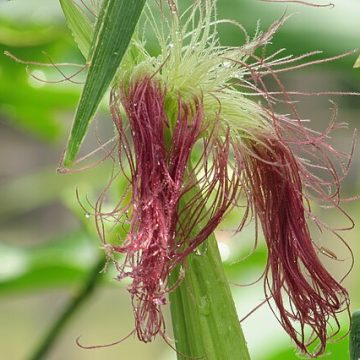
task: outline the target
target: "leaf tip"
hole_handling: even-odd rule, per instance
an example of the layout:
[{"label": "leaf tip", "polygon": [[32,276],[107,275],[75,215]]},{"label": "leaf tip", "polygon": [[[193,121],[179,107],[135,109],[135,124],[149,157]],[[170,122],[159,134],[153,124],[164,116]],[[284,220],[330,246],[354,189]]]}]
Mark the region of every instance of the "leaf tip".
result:
[{"label": "leaf tip", "polygon": [[359,56],[354,65],[353,68],[360,68],[360,56]]}]

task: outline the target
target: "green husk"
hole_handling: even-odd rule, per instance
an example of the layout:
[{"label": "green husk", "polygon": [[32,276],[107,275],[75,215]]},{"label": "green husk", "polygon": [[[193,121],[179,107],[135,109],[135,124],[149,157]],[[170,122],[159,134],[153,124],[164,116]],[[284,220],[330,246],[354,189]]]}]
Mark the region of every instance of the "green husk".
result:
[{"label": "green husk", "polygon": [[[209,360],[227,360],[231,359],[244,360],[249,360],[250,358],[246,343],[237,314],[235,306],[225,274],[218,249],[217,242],[213,233],[199,249],[188,257],[185,272],[185,277],[180,286],[170,294],[171,311],[175,341],[179,360],[183,360],[191,358],[201,358]],[[171,275],[171,282],[175,283],[179,277],[179,273],[183,269],[177,268]]]},{"label": "green husk", "polygon": [[354,312],[352,316],[349,344],[350,356],[350,360],[359,360],[360,358],[360,310],[359,310],[355,312]]}]

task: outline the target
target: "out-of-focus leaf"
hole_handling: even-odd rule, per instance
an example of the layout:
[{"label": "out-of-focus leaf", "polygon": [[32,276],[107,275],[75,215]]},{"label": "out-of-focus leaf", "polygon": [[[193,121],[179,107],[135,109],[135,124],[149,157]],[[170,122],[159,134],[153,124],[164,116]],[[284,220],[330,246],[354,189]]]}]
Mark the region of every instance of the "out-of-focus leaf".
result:
[{"label": "out-of-focus leaf", "polygon": [[11,246],[0,244],[0,295],[4,295],[16,291],[33,291],[45,288],[47,289],[62,286],[70,286],[83,280],[91,266],[96,262],[100,251],[84,232],[77,232],[42,246],[38,246],[29,248]]},{"label": "out-of-focus leaf", "polygon": [[266,263],[267,256],[267,252],[265,246],[259,246],[250,256],[243,260],[240,259],[237,261],[224,262],[224,268],[227,276],[232,280],[238,280],[240,275],[245,273],[248,271],[258,271],[260,276]]},{"label": "out-of-focus leaf", "polygon": [[19,213],[27,211],[47,204],[60,199],[64,196],[64,192],[71,193],[71,197],[75,199],[75,187],[78,187],[81,191],[88,190],[88,179],[96,179],[98,186],[102,187],[106,182],[109,172],[104,168],[105,164],[103,166],[94,168],[83,172],[73,174],[61,175],[56,174],[55,169],[43,169],[42,171],[15,179],[8,183],[3,184],[0,188],[0,197],[2,200],[0,204],[0,220],[3,221]]},{"label": "out-of-focus leaf", "polygon": [[[347,334],[343,331],[337,335],[338,341],[329,342],[326,348],[325,356],[322,358],[328,360],[345,360],[349,359],[348,340]],[[281,359],[292,360],[298,360],[304,358],[304,357],[297,353],[295,346],[289,342],[287,346],[281,349],[276,350],[269,348],[269,355],[262,358],[262,360],[277,360]],[[344,328],[346,327],[344,324]]]},{"label": "out-of-focus leaf", "polygon": [[61,132],[63,127],[60,121],[56,121],[56,114],[62,110],[69,110],[76,102],[76,92],[71,90],[49,89],[50,88],[35,89],[26,82],[22,80],[16,81],[6,78],[0,74],[0,111],[10,123],[44,140],[49,141],[56,139]]},{"label": "out-of-focus leaf", "polygon": [[87,59],[90,50],[91,42],[93,35],[93,28],[91,23],[88,17],[84,14],[74,2],[73,0],[60,0],[60,3],[67,21],[68,26],[72,33],[73,37],[85,59]]},{"label": "out-of-focus leaf", "polygon": [[[43,35],[44,30],[37,36],[36,27],[30,29],[24,36],[25,40],[21,40],[23,31],[17,31],[17,25],[6,22],[6,27],[11,34],[11,40],[9,37],[5,45],[1,44],[1,34],[0,37],[0,115],[17,127],[46,141],[51,141],[60,135],[63,128],[62,124],[56,118],[61,111],[72,109],[75,105],[78,98],[78,92],[74,87],[44,86],[45,84],[32,79],[26,70],[26,65],[18,63],[4,54],[7,51],[24,60],[39,61],[39,54],[42,62],[45,56],[41,54],[42,50],[53,54],[57,52],[62,53],[67,42],[66,33],[57,27],[56,33],[49,28],[50,38]],[[23,47],[14,47],[20,45],[21,42]],[[36,47],[29,47],[35,43]],[[0,28],[3,24],[0,19]],[[50,60],[45,58],[45,62]]]},{"label": "out-of-focus leaf", "polygon": [[4,19],[0,19],[0,43],[6,46],[17,47],[28,47],[37,46],[46,43],[50,42],[57,38],[61,32],[60,32],[58,28],[50,26],[39,26],[28,28],[20,28],[14,24],[12,24]]},{"label": "out-of-focus leaf", "polygon": [[105,0],[101,10],[92,43],[91,58],[91,62],[88,74],[77,110],[67,147],[64,162],[65,167],[71,165],[77,154],[89,124],[97,109],[104,95],[115,75],[128,46],[140,16],[146,0],[129,1],[123,0]]}]

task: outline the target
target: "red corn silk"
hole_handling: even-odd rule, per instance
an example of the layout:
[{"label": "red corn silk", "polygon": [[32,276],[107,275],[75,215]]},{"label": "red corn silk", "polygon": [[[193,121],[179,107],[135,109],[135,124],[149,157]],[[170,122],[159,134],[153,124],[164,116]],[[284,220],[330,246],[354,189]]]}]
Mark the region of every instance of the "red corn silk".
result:
[{"label": "red corn silk", "polygon": [[[288,146],[279,140],[275,139],[263,139],[259,144],[252,144],[253,155],[246,165],[248,184],[251,188],[253,205],[256,213],[261,222],[268,249],[268,257],[264,280],[265,293],[272,297],[277,309],[277,313],[281,324],[298,346],[301,351],[311,356],[316,356],[324,352],[328,337],[327,330],[327,324],[331,317],[339,327],[336,314],[348,306],[348,293],[328,272],[321,263],[314,247],[306,220],[306,210],[304,206],[303,187],[301,166]],[[307,326],[312,330],[314,338],[318,338],[320,342],[315,354],[311,353],[307,345],[305,330]],[[296,328],[293,323],[298,323]]]},{"label": "red corn silk", "polygon": [[[348,293],[328,272],[321,263],[317,255],[306,220],[309,211],[303,187],[338,208],[338,187],[340,180],[327,154],[335,151],[325,142],[326,136],[317,136],[302,126],[279,119],[274,133],[265,135],[254,130],[254,138],[244,140],[221,121],[221,113],[214,117],[212,126],[205,120],[202,99],[184,100],[179,96],[176,106],[170,106],[174,120],[169,118],[165,105],[170,100],[166,90],[157,80],[147,77],[131,83],[128,88],[112,93],[111,109],[113,118],[119,134],[119,159],[121,168],[129,180],[131,188],[131,202],[123,208],[129,211],[130,227],[125,243],[112,249],[125,255],[124,263],[118,267],[120,280],[127,277],[132,281],[128,289],[131,294],[135,317],[135,326],[139,340],[146,342],[152,341],[157,334],[164,335],[165,329],[162,307],[167,301],[165,295],[175,287],[168,282],[169,275],[176,266],[185,262],[186,257],[208,238],[221,221],[228,210],[237,205],[240,195],[245,195],[247,206],[238,230],[244,226],[248,217],[252,216],[260,219],[268,250],[268,257],[264,280],[266,296],[272,298],[277,309],[276,313],[281,324],[298,346],[301,351],[314,356],[323,352],[328,338],[327,323],[332,317],[338,326],[337,314],[348,307]],[[316,149],[315,161],[322,160],[334,180],[327,182],[312,174],[305,163],[293,153],[296,148],[304,154],[315,154],[311,146]],[[311,339],[320,339],[320,344],[315,354],[311,353],[305,332],[308,327],[313,331]],[[197,145],[200,153],[194,167],[190,167],[190,155]],[[325,188],[333,183],[336,189],[333,195],[326,194]],[[127,122],[123,121],[120,111],[120,101],[126,113]]]},{"label": "red corn silk", "polygon": [[[238,191],[238,182],[234,175],[229,176],[228,167],[228,159],[230,155],[229,134],[223,139],[210,136],[211,140],[203,140],[203,154],[193,170],[187,169],[191,152],[205,127],[203,123],[204,114],[201,100],[195,99],[190,104],[178,99],[176,122],[170,122],[165,111],[166,91],[155,81],[149,78],[144,78],[132,84],[128,90],[120,92],[120,100],[126,112],[129,128],[125,129],[120,113],[115,93],[112,94],[111,108],[114,121],[119,133],[119,158],[125,174],[124,156],[130,172],[131,195],[130,210],[130,231],[123,245],[114,247],[115,251],[126,254],[123,265],[119,267],[119,279],[129,276],[132,280],[129,290],[132,297],[137,334],[140,341],[149,342],[159,333],[163,335],[165,328],[161,307],[166,303],[166,295],[169,290],[168,277],[173,268],[183,262],[186,256],[197,248],[214,230],[221,220],[226,210],[230,208]],[[185,195],[187,200],[183,207],[179,210],[179,201]],[[204,172],[198,177],[200,171]]]}]

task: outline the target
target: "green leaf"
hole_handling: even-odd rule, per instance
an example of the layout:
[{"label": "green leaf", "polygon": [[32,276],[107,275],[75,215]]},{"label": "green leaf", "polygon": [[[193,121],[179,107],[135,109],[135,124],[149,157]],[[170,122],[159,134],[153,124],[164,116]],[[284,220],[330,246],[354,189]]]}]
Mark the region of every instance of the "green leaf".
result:
[{"label": "green leaf", "polygon": [[[88,179],[96,179],[98,187],[102,187],[107,180],[110,169],[106,166],[96,167],[83,172],[71,174],[65,176],[56,174],[54,168],[44,168],[35,173],[30,174],[19,177],[8,182],[3,183],[0,189],[0,197],[2,200],[0,203],[0,216],[2,221],[13,218],[20,213],[26,212],[53,202],[58,201],[68,194],[71,199],[75,199],[75,189],[77,185],[81,190],[90,188],[94,189],[94,185]],[[77,204],[79,209],[81,207]]]},{"label": "green leaf", "polygon": [[93,28],[91,23],[89,19],[79,8],[74,2],[73,0],[60,0],[61,6],[67,21],[68,26],[71,31],[75,41],[84,57],[88,60],[88,57],[91,45],[91,41],[93,36]]},{"label": "green leaf", "polygon": [[266,247],[260,244],[254,252],[252,253],[250,257],[243,259],[239,257],[240,260],[236,261],[226,262],[222,265],[224,265],[225,272],[228,278],[236,282],[237,279],[239,279],[239,275],[248,272],[259,272],[259,274],[262,272],[267,260],[267,251]]},{"label": "green leaf", "polygon": [[57,39],[61,33],[61,31],[58,27],[54,26],[42,26],[37,25],[27,26],[26,28],[22,27],[18,22],[12,22],[2,17],[0,19],[0,43],[8,47],[31,47],[41,45],[45,43],[49,43]]},{"label": "green leaf", "polygon": [[[297,351],[296,347],[287,340],[285,340],[287,335],[288,334],[284,333],[284,339],[283,344],[268,346],[265,356],[265,352],[261,359],[262,360],[277,360],[281,359],[292,360],[306,359],[306,357]],[[326,351],[324,355],[319,357],[319,359],[330,360],[349,360],[348,339],[346,331],[340,331],[335,338],[328,342],[326,347]],[[347,317],[345,315],[344,320],[344,330],[346,327]],[[261,342],[259,345],[261,346]],[[352,360],[354,359],[350,358]]]},{"label": "green leaf", "polygon": [[[26,66],[15,61],[11,58],[3,54],[6,50],[22,60],[37,60],[42,50],[55,56],[63,52],[68,43],[68,38],[65,31],[58,27],[48,26],[37,27],[33,26],[29,27],[27,31],[21,31],[16,28],[20,25],[9,21],[5,22],[0,18],[0,117],[28,134],[33,135],[45,141],[52,141],[59,138],[65,129],[60,114],[74,108],[77,102],[79,90],[69,86],[45,86],[40,81],[36,82],[26,71]],[[8,29],[9,37],[5,45],[1,45],[3,35],[1,30],[4,26]],[[37,29],[40,29],[37,37]],[[38,77],[44,78],[43,74]],[[29,69],[34,70],[39,67]]]},{"label": "green leaf", "polygon": [[63,164],[67,166],[71,165],[77,154],[87,130],[88,126],[96,111],[104,95],[115,75],[128,46],[140,16],[146,0],[129,1],[127,0],[105,0],[97,23],[92,43],[93,50],[88,74],[80,100],[76,113],[74,122],[68,142]]},{"label": "green leaf", "polygon": [[88,270],[93,264],[97,260],[99,251],[96,245],[85,232],[75,232],[41,246],[30,247],[26,248],[22,247],[0,244],[0,261],[2,265],[2,270],[0,274],[0,295],[16,292],[33,291],[63,286],[69,286],[79,283],[86,277]]}]

